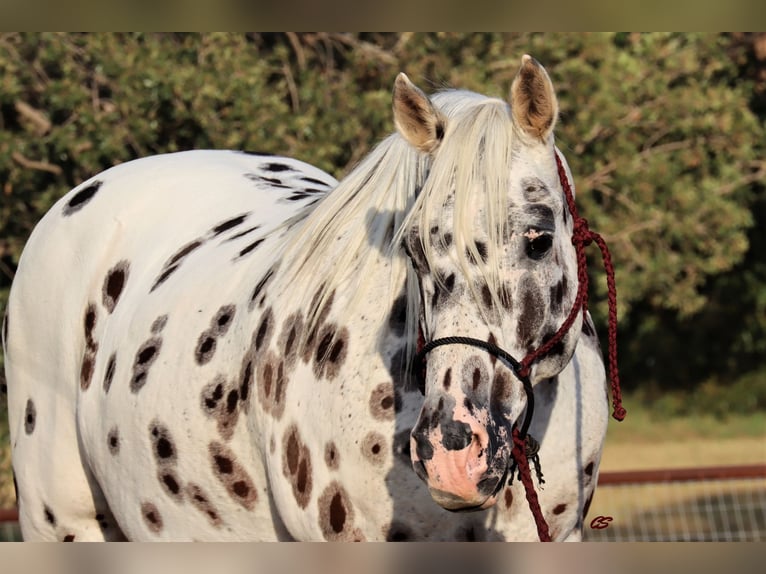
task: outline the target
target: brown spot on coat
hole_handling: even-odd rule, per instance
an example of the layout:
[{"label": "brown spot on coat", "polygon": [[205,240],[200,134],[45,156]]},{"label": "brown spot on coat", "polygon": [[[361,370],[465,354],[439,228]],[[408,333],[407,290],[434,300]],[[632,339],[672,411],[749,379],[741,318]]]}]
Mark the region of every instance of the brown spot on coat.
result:
[{"label": "brown spot on coat", "polygon": [[105,371],[103,382],[103,387],[104,393],[108,393],[110,389],[111,385],[113,381],[116,369],[116,353],[112,353],[109,358],[107,364]]},{"label": "brown spot on coat", "polygon": [[353,525],[354,512],[344,488],[337,481],[333,481],[327,486],[319,497],[317,502],[319,511],[319,526],[326,540],[331,541],[346,541],[353,540],[355,535]]},{"label": "brown spot on coat", "polygon": [[297,425],[293,424],[286,430],[283,441],[283,474],[290,481],[295,498],[300,508],[306,508],[310,500],[313,483],[311,459],[309,450],[302,440]]},{"label": "brown spot on coat", "polygon": [[326,464],[329,470],[338,470],[340,463],[340,456],[339,452],[335,443],[331,441],[325,445],[324,458]]},{"label": "brown spot on coat", "polygon": [[209,499],[208,495],[205,492],[200,486],[194,483],[187,483],[185,490],[185,494],[191,502],[193,506],[205,516],[212,526],[219,528],[223,523],[220,515],[218,511]]},{"label": "brown spot on coat", "polygon": [[36,424],[36,408],[34,402],[30,399],[28,399],[25,407],[24,424],[25,432],[28,436],[32,434],[35,428]]},{"label": "brown spot on coat", "polygon": [[387,442],[384,436],[378,432],[372,431],[367,434],[362,442],[361,447],[362,453],[366,459],[376,466],[381,466],[386,462],[388,454]]},{"label": "brown spot on coat", "polygon": [[400,410],[401,406],[401,399],[395,390],[393,383],[389,382],[385,382],[377,385],[370,395],[369,404],[369,410],[375,420],[387,421],[394,420],[396,411]]},{"label": "brown spot on coat", "polygon": [[127,260],[122,260],[112,267],[107,273],[102,290],[102,304],[110,314],[113,312],[123,291],[129,275],[129,264]]},{"label": "brown spot on coat", "polygon": [[107,436],[107,446],[109,451],[111,455],[115,456],[119,453],[120,445],[119,431],[117,427],[113,427],[109,432]]},{"label": "brown spot on coat", "polygon": [[258,399],[263,410],[279,420],[284,412],[286,387],[288,383],[288,379],[285,372],[284,363],[273,351],[269,351],[259,365],[257,381],[257,391]]},{"label": "brown spot on coat", "polygon": [[163,527],[163,519],[156,506],[150,502],[145,502],[141,504],[141,513],[144,519],[145,523],[149,530],[155,533],[159,533]]},{"label": "brown spot on coat", "polygon": [[136,393],[147,383],[148,371],[151,366],[156,360],[162,346],[162,339],[158,337],[152,337],[137,350],[132,369],[133,372],[130,384],[130,388],[131,392]]},{"label": "brown spot on coat", "polygon": [[248,510],[253,510],[257,499],[257,491],[251,478],[244,468],[239,464],[233,451],[223,444],[215,441],[209,444],[208,449],[210,455],[213,472],[225,487],[231,498]]}]

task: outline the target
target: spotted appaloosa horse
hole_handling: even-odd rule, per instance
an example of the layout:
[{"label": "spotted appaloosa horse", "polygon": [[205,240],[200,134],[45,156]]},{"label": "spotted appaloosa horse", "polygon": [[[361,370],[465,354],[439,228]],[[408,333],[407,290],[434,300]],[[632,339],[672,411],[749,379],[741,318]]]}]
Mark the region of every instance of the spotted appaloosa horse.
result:
[{"label": "spotted appaloosa horse", "polygon": [[[446,344],[428,352],[422,395],[412,366],[420,343],[454,335],[488,341],[519,358],[552,336],[572,308],[578,284],[572,219],[563,196],[552,133],[559,108],[547,73],[526,55],[506,101],[463,91],[444,91],[429,99],[402,74],[394,85],[393,109],[397,132],[385,139],[340,183],[317,169],[293,159],[228,151],[195,151],[146,158],[114,167],[81,184],[58,202],[35,229],[23,255],[12,290],[4,330],[13,462],[24,539],[58,540],[537,540],[538,534],[520,481],[512,479],[509,432],[529,404],[520,380],[506,362],[474,345]],[[535,486],[553,540],[578,540],[595,485],[607,422],[605,371],[591,319],[580,312],[565,337],[530,369],[535,405],[529,434],[537,439],[545,482]]]}]

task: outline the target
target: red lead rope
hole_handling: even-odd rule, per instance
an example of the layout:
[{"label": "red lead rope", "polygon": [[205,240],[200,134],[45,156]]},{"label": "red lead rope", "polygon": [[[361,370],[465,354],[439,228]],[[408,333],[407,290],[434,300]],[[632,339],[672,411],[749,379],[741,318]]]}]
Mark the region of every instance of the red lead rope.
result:
[{"label": "red lead rope", "polygon": [[[609,379],[612,392],[613,410],[612,417],[621,422],[627,414],[622,404],[617,358],[617,330],[616,289],[613,264],[605,241],[599,234],[590,230],[586,219],[579,216],[567,175],[560,158],[554,151],[556,159],[559,177],[564,191],[569,210],[573,218],[573,229],[572,242],[576,249],[578,270],[578,289],[573,307],[567,318],[553,337],[543,345],[527,355],[520,363],[520,376],[529,377],[531,366],[535,361],[545,356],[568,332],[582,308],[584,321],[587,309],[588,289],[589,284],[586,259],[584,248],[594,242],[599,246],[601,252],[607,279],[608,295],[608,353]],[[516,462],[529,506],[534,518],[540,541],[547,542],[551,541],[548,526],[542,512],[534,486],[527,458],[525,438],[520,436],[518,427],[513,428],[513,447],[512,454]]]},{"label": "red lead rope", "polygon": [[617,305],[614,266],[606,242],[599,234],[589,229],[587,220],[579,216],[567,175],[559,156],[555,153],[559,177],[574,224],[572,240],[576,250],[578,270],[578,288],[574,304],[567,318],[552,338],[529,354],[521,362],[521,376],[528,376],[533,363],[546,355],[568,332],[575,320],[578,312],[582,310],[584,320],[587,309],[589,280],[587,270],[587,263],[584,248],[594,242],[599,246],[601,252],[607,279],[608,297],[608,350],[607,354],[610,384],[612,392],[613,410],[612,417],[621,422],[627,414],[623,407],[620,386],[617,357]]}]

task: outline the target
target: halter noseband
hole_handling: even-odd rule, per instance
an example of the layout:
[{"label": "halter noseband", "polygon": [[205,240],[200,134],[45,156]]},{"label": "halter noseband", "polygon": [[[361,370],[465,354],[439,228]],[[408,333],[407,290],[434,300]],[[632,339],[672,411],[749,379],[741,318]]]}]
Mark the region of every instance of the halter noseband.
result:
[{"label": "halter noseband", "polygon": [[[425,395],[425,383],[426,355],[437,347],[454,344],[469,345],[483,349],[499,359],[512,371],[522,384],[527,397],[527,407],[521,428],[513,425],[513,447],[509,467],[512,481],[515,465],[526,491],[526,496],[535,520],[540,541],[551,541],[547,524],[542,514],[532,480],[528,461],[528,457],[534,461],[539,479],[543,483],[535,448],[536,443],[528,433],[534,409],[534,396],[530,377],[531,365],[546,356],[556,344],[560,342],[573,325],[578,313],[582,311],[584,321],[587,310],[588,284],[587,264],[584,248],[594,242],[600,247],[607,278],[609,315],[608,332],[609,347],[608,352],[609,374],[613,400],[613,417],[621,422],[627,413],[622,405],[617,362],[617,350],[616,331],[617,324],[616,301],[616,290],[613,265],[606,243],[599,234],[589,229],[587,220],[579,216],[565,169],[558,154],[554,151],[559,177],[573,222],[572,242],[576,251],[578,267],[578,289],[572,309],[553,337],[519,361],[503,349],[491,343],[470,337],[454,336],[436,339],[422,345],[414,359],[414,371],[419,380],[421,393]],[[499,483],[500,489],[505,481],[505,477]]]}]

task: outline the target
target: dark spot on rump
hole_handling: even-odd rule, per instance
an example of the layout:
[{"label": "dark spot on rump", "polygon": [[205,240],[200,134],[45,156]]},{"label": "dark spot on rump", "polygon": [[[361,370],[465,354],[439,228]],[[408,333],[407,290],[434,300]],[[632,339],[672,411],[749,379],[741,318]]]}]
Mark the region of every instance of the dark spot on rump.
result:
[{"label": "dark spot on rump", "polygon": [[222,523],[222,520],[219,513],[210,501],[208,496],[202,488],[196,484],[192,483],[188,483],[185,489],[185,493],[191,502],[198,510],[204,514],[212,525],[216,527],[220,527]]},{"label": "dark spot on rump", "polygon": [[202,240],[197,239],[187,244],[178,250],[168,261],[165,265],[166,269],[168,267],[174,266],[203,244]]},{"label": "dark spot on rump", "polygon": [[143,387],[146,382],[149,367],[154,363],[160,351],[162,344],[162,339],[158,337],[154,337],[145,342],[137,351],[133,366],[133,376],[130,384],[130,388],[133,393],[137,392]]},{"label": "dark spot on rump", "polygon": [[125,260],[119,262],[108,271],[102,291],[102,303],[109,313],[112,313],[122,293],[129,274],[129,263]]},{"label": "dark spot on rump", "polygon": [[174,476],[170,474],[164,474],[162,477],[163,482],[167,487],[173,494],[177,494],[180,490],[180,486]]},{"label": "dark spot on rump", "polygon": [[226,231],[235,227],[242,224],[245,220],[248,217],[249,213],[245,213],[222,222],[214,227],[211,231],[213,237],[220,235]]},{"label": "dark spot on rump", "polygon": [[30,399],[28,399],[26,405],[25,411],[24,422],[25,431],[27,435],[31,435],[35,428],[36,422],[36,408],[33,401]]},{"label": "dark spot on rump", "polygon": [[90,386],[94,370],[95,354],[92,352],[86,350],[82,361],[80,373],[80,386],[82,390],[87,390]]},{"label": "dark spot on rump", "polygon": [[218,455],[214,455],[213,458],[217,472],[221,474],[231,474],[233,470],[233,465],[231,459],[224,456]]},{"label": "dark spot on rump", "polygon": [[67,534],[63,539],[63,542],[74,542],[75,540],[75,535],[71,534]]},{"label": "dark spot on rump", "polygon": [[163,469],[158,472],[159,479],[163,488],[170,497],[176,499],[177,501],[181,501],[183,496],[181,490],[181,484],[173,469]]},{"label": "dark spot on rump", "polygon": [[242,257],[246,255],[254,250],[261,244],[265,241],[265,238],[259,238],[240,250],[238,257]]},{"label": "dark spot on rump", "polygon": [[203,388],[202,397],[202,401],[203,409],[209,412],[216,409],[220,400],[223,396],[223,383],[224,379],[222,378],[217,378],[210,384]]},{"label": "dark spot on rump", "polygon": [[167,427],[163,425],[155,419],[149,426],[150,436],[156,460],[161,465],[166,465],[175,463],[176,457],[176,450],[173,443],[172,438]]},{"label": "dark spot on rump", "polygon": [[103,183],[102,181],[94,181],[94,182],[75,192],[66,204],[63,210],[64,216],[68,216],[79,210],[93,198]]},{"label": "dark spot on rump", "polygon": [[262,168],[268,171],[276,172],[289,171],[295,171],[293,168],[285,164],[279,163],[268,163]]},{"label": "dark spot on rump", "polygon": [[148,528],[155,533],[159,533],[163,526],[163,521],[160,513],[155,505],[145,501],[141,506],[141,512]]},{"label": "dark spot on rump", "polygon": [[567,506],[566,504],[559,504],[553,508],[553,512],[556,516],[557,515],[561,514],[566,510]]},{"label": "dark spot on rump", "polygon": [[95,352],[98,346],[93,336],[93,331],[94,331],[97,319],[97,310],[95,304],[90,303],[87,308],[84,317],[84,331],[87,348],[91,351]]},{"label": "dark spot on rump", "polygon": [[187,244],[178,250],[165,264],[160,274],[150,290],[150,292],[154,291],[158,286],[166,281],[168,277],[180,267],[181,261],[196,249],[203,245],[203,240],[197,239]]},{"label": "dark spot on rump", "polygon": [[226,488],[230,496],[238,503],[248,510],[253,510],[257,497],[257,492],[255,486],[247,472],[236,460],[234,453],[226,446],[217,442],[211,442],[208,447],[214,473]]},{"label": "dark spot on rump", "polygon": [[260,361],[258,371],[257,391],[258,399],[264,411],[279,420],[284,412],[286,388],[289,381],[285,373],[284,362],[273,351],[269,351]]},{"label": "dark spot on rump", "polygon": [[167,323],[168,319],[168,315],[167,314],[159,316],[152,324],[151,327],[151,332],[154,334],[159,334],[163,330]]},{"label": "dark spot on rump", "polygon": [[221,336],[225,335],[229,328],[236,313],[236,306],[232,304],[227,305],[223,305],[217,312],[211,321],[211,326],[210,324],[211,331],[214,331],[216,336]]},{"label": "dark spot on rump", "polygon": [[109,390],[113,381],[116,368],[116,353],[112,353],[108,360],[107,365],[104,376],[103,383],[103,389],[106,394]]},{"label": "dark spot on rump", "polygon": [[119,453],[120,446],[119,433],[117,427],[113,427],[109,432],[107,436],[107,444],[110,454],[115,455]]},{"label": "dark spot on rump", "polygon": [[200,336],[195,351],[195,360],[198,365],[203,365],[209,362],[212,358],[215,352],[216,346],[216,339],[212,336],[211,332],[206,330]]}]

